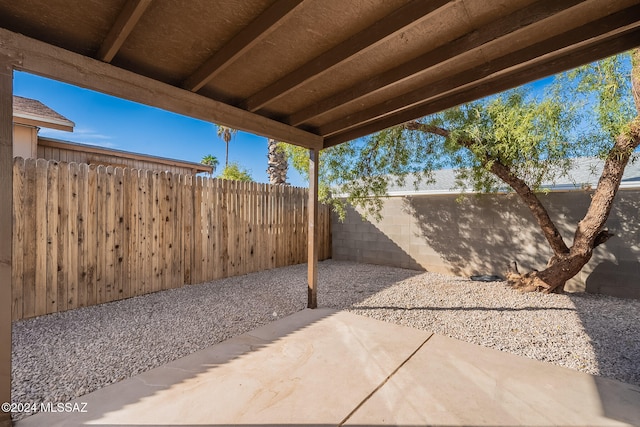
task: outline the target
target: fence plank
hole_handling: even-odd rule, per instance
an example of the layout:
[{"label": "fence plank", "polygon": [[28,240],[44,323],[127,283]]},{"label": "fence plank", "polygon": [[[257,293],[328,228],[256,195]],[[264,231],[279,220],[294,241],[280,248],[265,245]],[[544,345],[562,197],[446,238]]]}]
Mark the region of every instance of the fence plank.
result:
[{"label": "fence plank", "polygon": [[125,262],[125,280],[123,285],[124,297],[133,296],[137,296],[137,290],[134,284],[137,283],[137,259],[138,241],[137,237],[138,215],[137,211],[138,205],[137,197],[138,179],[138,171],[127,167],[124,171],[124,209],[125,231],[125,241],[123,249],[123,255]]},{"label": "fence plank", "polygon": [[196,177],[194,181],[196,185],[193,195],[193,208],[194,212],[193,233],[193,245],[194,247],[192,265],[192,284],[203,283],[202,272],[203,259],[202,250],[203,231],[202,220],[202,177]]},{"label": "fence plank", "polygon": [[115,195],[114,168],[111,166],[106,166],[106,176],[107,178],[105,183],[106,187],[105,196],[105,233],[104,237],[105,245],[104,252],[105,250],[105,301],[113,301],[115,298],[115,248],[114,240],[115,228]]},{"label": "fence plank", "polygon": [[97,287],[96,283],[97,265],[98,250],[97,235],[98,224],[97,223],[97,172],[95,166],[86,166],[87,176],[87,190],[86,194],[87,204],[86,202],[87,211],[84,222],[86,226],[84,251],[86,270],[87,275],[85,280],[86,286],[86,303],[88,307],[97,303]]},{"label": "fence plank", "polygon": [[146,226],[147,222],[146,208],[147,204],[147,171],[138,171],[137,176],[137,185],[136,189],[137,195],[137,233],[136,235],[137,249],[134,255],[136,259],[136,276],[137,280],[133,284],[135,291],[135,295],[143,295],[145,292],[145,287],[148,279],[146,272],[147,265],[146,261],[147,247],[147,230]]},{"label": "fence plank", "polygon": [[215,229],[216,225],[215,210],[215,182],[210,179],[203,179],[203,189],[202,206],[204,230],[203,239],[203,246],[204,268],[202,280],[209,281],[215,278],[216,267],[218,262],[216,248],[213,246],[215,241]]},{"label": "fence plank", "polygon": [[154,227],[155,219],[154,207],[155,205],[155,173],[151,171],[147,171],[145,175],[146,189],[146,202],[145,207],[146,229],[146,245],[145,256],[143,262],[145,266],[145,272],[146,282],[144,288],[144,294],[149,293],[154,291],[154,283],[156,280],[155,276],[157,265],[154,265],[154,253],[157,242],[156,237],[154,234],[155,226]]},{"label": "fence plank", "polygon": [[14,158],[13,181],[13,223],[14,231],[12,237],[12,320],[17,320],[23,318],[24,259],[25,229],[24,222],[26,210],[24,205],[26,188],[25,185],[25,163],[23,158]]},{"label": "fence plank", "polygon": [[223,254],[222,241],[220,232],[221,226],[221,218],[222,214],[220,209],[222,197],[221,183],[219,179],[208,179],[210,189],[208,203],[209,215],[211,218],[211,231],[212,235],[210,239],[213,249],[211,256],[211,260],[210,271],[208,279],[211,280],[223,277],[222,268],[221,269]]},{"label": "fence plank", "polygon": [[77,258],[78,266],[76,274],[77,286],[77,307],[83,307],[87,305],[87,291],[88,287],[86,282],[87,276],[87,262],[86,258],[87,250],[86,244],[87,228],[87,217],[88,205],[87,194],[88,190],[87,186],[88,182],[88,164],[78,164],[77,171],[78,190],[77,195],[78,206],[77,217],[77,250],[78,256]]},{"label": "fence plank", "polygon": [[170,202],[171,222],[171,235],[170,246],[171,254],[170,263],[171,283],[170,287],[173,289],[182,286],[182,253],[180,243],[179,216],[182,204],[180,185],[181,174],[174,174],[172,182],[173,187],[170,193],[171,198]]},{"label": "fence plank", "polygon": [[78,167],[77,163],[68,163],[69,173],[69,192],[68,196],[69,210],[69,232],[66,237],[67,239],[67,250],[69,255],[65,266],[67,270],[67,309],[78,308],[77,294],[78,295],[77,285],[78,263],[78,237],[77,233],[78,215]]},{"label": "fence plank", "polygon": [[45,284],[47,304],[47,313],[53,313],[58,311],[58,292],[57,288],[58,272],[58,242],[61,237],[58,233],[58,198],[59,194],[58,190],[58,166],[57,162],[48,162],[47,169],[47,186],[45,195],[47,199],[46,226],[47,231],[46,276],[46,284]]},{"label": "fence plank", "polygon": [[114,222],[113,229],[113,272],[114,276],[113,287],[113,299],[118,300],[124,298],[123,279],[123,270],[124,222],[124,213],[123,198],[124,194],[123,185],[124,172],[122,167],[115,167],[113,173],[113,183],[114,187],[113,196],[113,207],[114,205],[113,218]]},{"label": "fence plank", "polygon": [[168,289],[168,276],[167,272],[168,268],[168,254],[169,226],[168,222],[169,218],[168,205],[168,191],[169,183],[167,174],[163,172],[159,174],[159,199],[158,203],[159,211],[158,221],[159,227],[159,255],[160,277],[160,289],[163,290]]},{"label": "fence plank", "polygon": [[222,245],[221,252],[221,269],[223,277],[228,277],[231,271],[229,265],[230,254],[229,213],[230,189],[230,180],[220,180],[220,189],[221,193],[220,202],[220,211],[219,211],[221,223],[221,237]]},{"label": "fence plank", "polygon": [[151,234],[151,244],[150,259],[153,273],[151,283],[151,287],[150,292],[154,292],[161,290],[160,273],[160,257],[158,252],[160,247],[160,240],[159,195],[160,178],[158,172],[152,172],[150,176],[151,204],[150,210],[151,218],[151,225],[152,229]]},{"label": "fence plank", "polygon": [[[306,232],[307,190],[296,188],[126,169],[29,160],[15,160],[14,165],[14,219],[12,276],[15,284],[12,291],[12,319],[19,319],[119,299],[211,280],[306,261]],[[320,207],[318,229],[321,233],[319,256],[324,259],[330,256],[330,213],[328,207]]]},{"label": "fence plank", "polygon": [[46,226],[46,208],[47,186],[47,160],[38,159],[36,163],[36,204],[34,213],[36,218],[36,236],[35,248],[36,252],[35,275],[35,316],[47,314],[46,286]]},{"label": "fence plank", "polygon": [[192,274],[193,264],[193,249],[194,244],[193,233],[193,228],[195,224],[193,204],[194,204],[193,193],[195,177],[188,175],[184,175],[182,186],[182,206],[183,210],[182,215],[183,220],[182,223],[183,228],[182,237],[183,259],[183,284],[193,284],[193,278]]},{"label": "fence plank", "polygon": [[264,189],[262,184],[256,184],[256,230],[256,247],[257,271],[263,270],[265,265],[265,257],[263,233],[265,228],[264,223],[264,215],[263,211],[264,205],[263,201],[264,195]]},{"label": "fence plank", "polygon": [[23,255],[24,259],[23,266],[24,271],[23,288],[23,314],[26,318],[35,316],[35,296],[36,278],[35,274],[36,268],[36,251],[35,247],[36,239],[36,217],[35,213],[36,205],[36,164],[35,159],[25,159],[25,185],[26,189],[24,203],[25,212],[24,219],[24,250]]},{"label": "fence plank", "polygon": [[106,233],[106,220],[107,198],[106,193],[108,189],[106,181],[107,179],[106,168],[101,165],[96,168],[96,179],[97,183],[95,200],[96,202],[96,209],[97,225],[95,238],[96,246],[96,302],[99,304],[106,302],[106,243],[105,239]]}]

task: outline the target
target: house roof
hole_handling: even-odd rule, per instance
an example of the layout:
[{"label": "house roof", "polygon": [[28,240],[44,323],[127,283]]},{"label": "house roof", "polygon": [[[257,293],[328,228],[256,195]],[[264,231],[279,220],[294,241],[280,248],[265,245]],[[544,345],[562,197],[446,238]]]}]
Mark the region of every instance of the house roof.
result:
[{"label": "house roof", "polygon": [[566,70],[640,45],[640,2],[636,0],[385,0],[189,0],[88,0],[76,3],[65,0],[0,0],[0,57],[10,60],[14,68],[194,117],[311,148],[319,149],[363,136],[385,128]]},{"label": "house roof", "polygon": [[121,159],[146,161],[166,165],[190,169],[198,173],[203,172],[208,173],[212,173],[213,167],[204,164],[144,154],[112,149],[56,139],[52,138],[38,137],[38,146],[65,149],[63,150],[79,151],[87,153],[102,154]]},{"label": "house roof", "polygon": [[[560,178],[554,182],[548,181],[543,183],[541,188],[551,191],[573,191],[588,188],[596,188],[604,163],[601,159],[589,157],[572,159],[572,165],[568,175]],[[458,194],[464,192],[472,192],[474,190],[457,188],[455,184],[455,169],[443,169],[435,171],[433,177],[435,182],[431,183],[423,182],[417,182],[417,189],[414,185],[417,181],[411,177],[406,178],[405,185],[389,185],[388,196],[425,195],[448,194]],[[621,189],[640,188],[640,159],[634,162],[629,162],[623,175],[620,187]]]},{"label": "house roof", "polygon": [[47,106],[38,100],[17,96],[13,95],[13,112],[14,122],[27,125],[55,129],[72,132],[75,125],[73,122]]}]

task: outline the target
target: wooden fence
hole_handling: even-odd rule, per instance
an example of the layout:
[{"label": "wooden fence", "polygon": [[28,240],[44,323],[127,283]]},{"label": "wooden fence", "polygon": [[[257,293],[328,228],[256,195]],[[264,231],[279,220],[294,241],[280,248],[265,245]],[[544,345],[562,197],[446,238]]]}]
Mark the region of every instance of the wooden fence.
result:
[{"label": "wooden fence", "polygon": [[[117,300],[144,294],[307,261],[307,189],[277,186],[100,166],[17,158],[14,162],[14,206],[12,319],[20,319]],[[329,258],[331,249],[329,207],[319,206],[320,259]]]}]

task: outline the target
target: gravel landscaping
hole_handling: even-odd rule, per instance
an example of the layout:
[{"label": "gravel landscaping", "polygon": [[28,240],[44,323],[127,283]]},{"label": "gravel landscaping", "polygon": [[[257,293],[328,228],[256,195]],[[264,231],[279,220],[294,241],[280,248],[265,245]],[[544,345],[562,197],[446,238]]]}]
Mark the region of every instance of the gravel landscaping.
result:
[{"label": "gravel landscaping", "polygon": [[[111,303],[15,322],[13,328],[13,402],[65,402],[79,396],[158,366],[303,309],[306,304],[306,265],[298,265],[171,290]],[[640,385],[640,300],[629,300],[590,294],[542,295],[515,291],[502,282],[482,283],[456,277],[387,267],[329,260],[319,264],[319,305],[350,311],[384,321],[426,330],[481,345],[586,372]],[[24,416],[16,413],[14,419]]]}]

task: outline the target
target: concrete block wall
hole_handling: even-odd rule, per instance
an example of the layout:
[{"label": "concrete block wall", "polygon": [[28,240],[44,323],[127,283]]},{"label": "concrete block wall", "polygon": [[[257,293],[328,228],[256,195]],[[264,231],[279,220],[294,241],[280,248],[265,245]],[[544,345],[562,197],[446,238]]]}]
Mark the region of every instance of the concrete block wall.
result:
[{"label": "concrete block wall", "polygon": [[[352,208],[342,224],[334,215],[332,226],[334,259],[385,265],[465,276],[476,274],[504,274],[508,265],[516,260],[521,271],[544,268],[551,254],[546,241],[526,206],[513,194],[470,195],[459,201],[457,195],[424,195],[393,197],[386,200],[380,222],[364,219]],[[640,298],[640,190],[620,190],[606,226],[617,235],[596,249],[592,259],[578,275],[568,283],[566,289],[570,291],[585,291],[623,297]],[[572,241],[577,222],[583,217],[590,202],[590,193],[582,191],[549,193],[540,197],[568,243]]]}]

